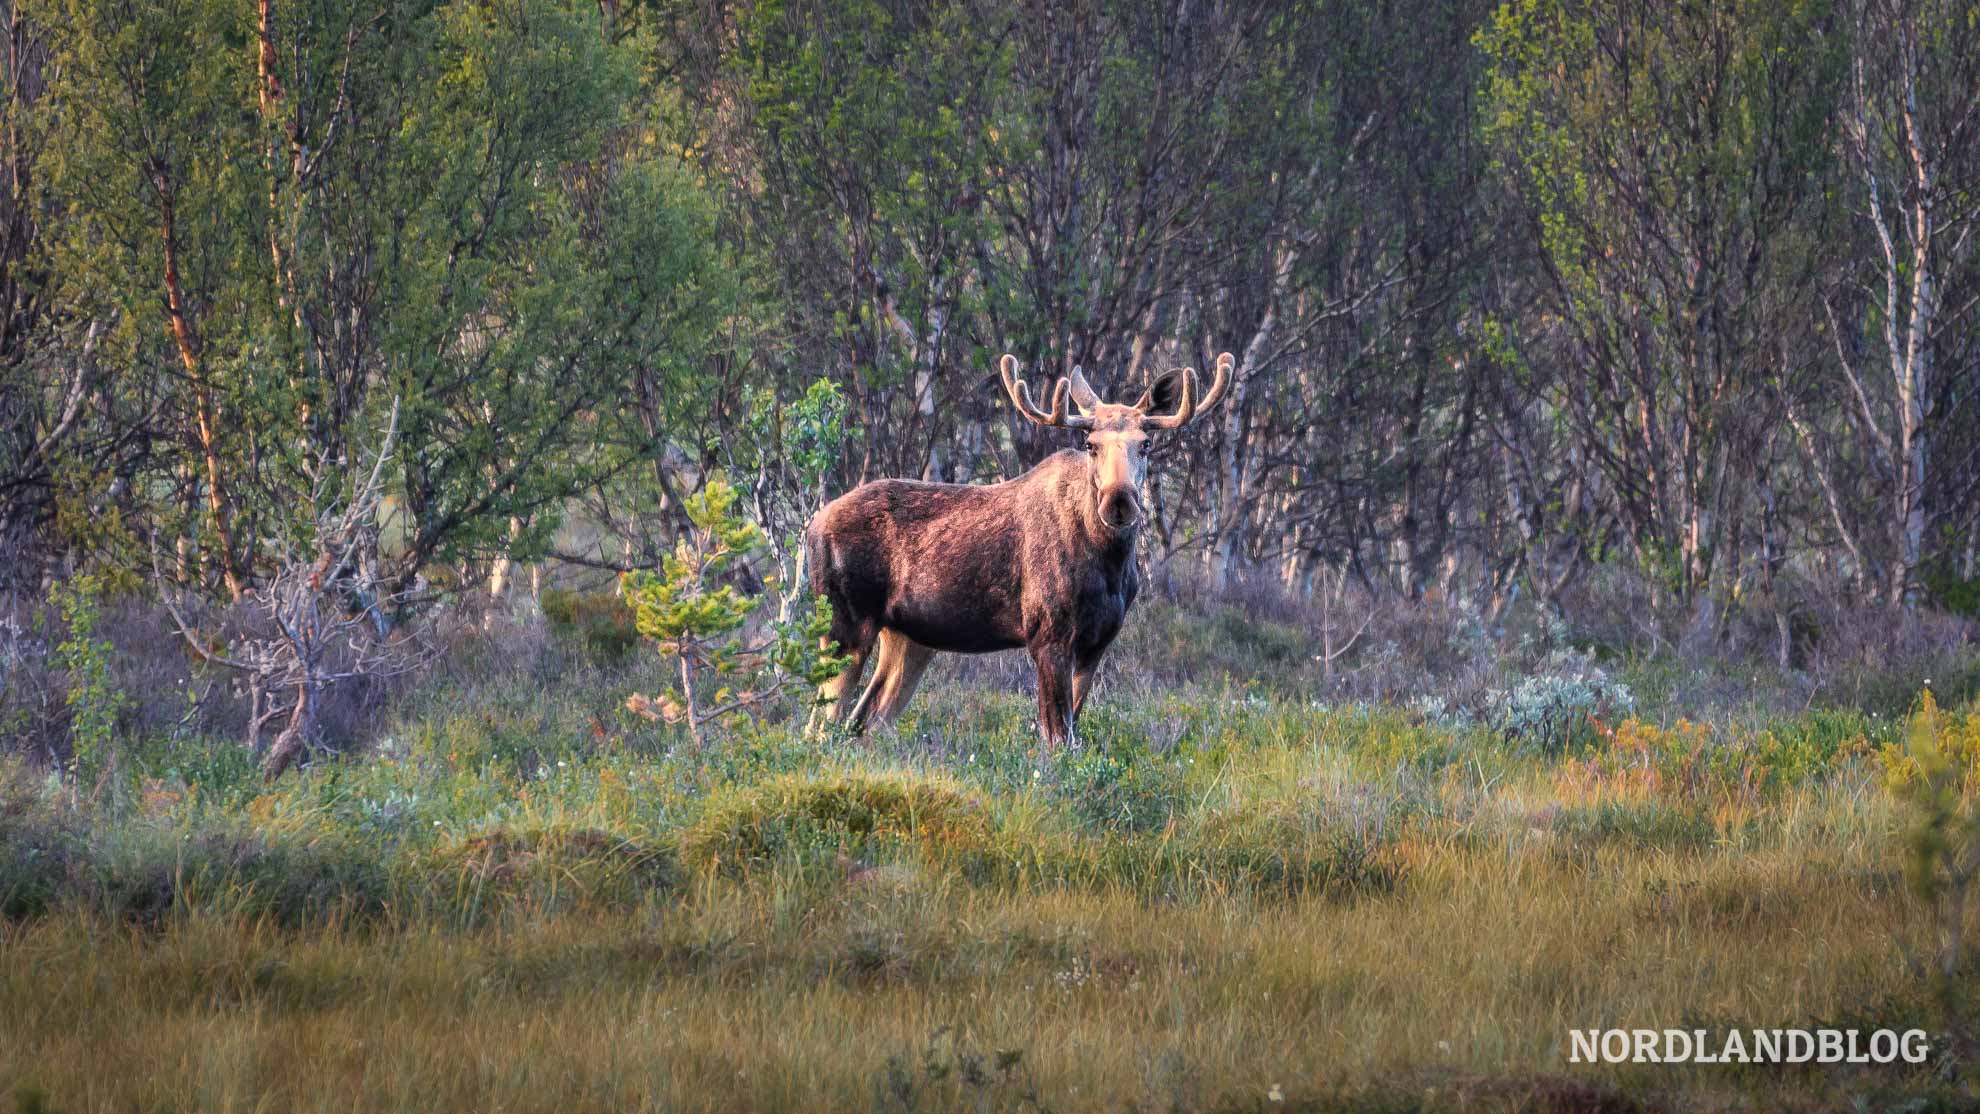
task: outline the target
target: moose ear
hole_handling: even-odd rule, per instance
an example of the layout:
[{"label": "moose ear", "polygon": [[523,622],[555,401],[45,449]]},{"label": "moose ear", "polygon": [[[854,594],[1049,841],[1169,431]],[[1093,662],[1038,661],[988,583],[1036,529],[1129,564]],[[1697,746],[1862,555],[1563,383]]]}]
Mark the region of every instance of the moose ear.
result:
[{"label": "moose ear", "polygon": [[1072,371],[1070,382],[1071,397],[1082,413],[1091,414],[1100,404],[1100,400],[1084,376],[1082,368],[1075,366]]},{"label": "moose ear", "polygon": [[1137,404],[1137,409],[1150,414],[1172,414],[1180,404],[1184,381],[1185,369],[1173,369],[1158,376]]}]

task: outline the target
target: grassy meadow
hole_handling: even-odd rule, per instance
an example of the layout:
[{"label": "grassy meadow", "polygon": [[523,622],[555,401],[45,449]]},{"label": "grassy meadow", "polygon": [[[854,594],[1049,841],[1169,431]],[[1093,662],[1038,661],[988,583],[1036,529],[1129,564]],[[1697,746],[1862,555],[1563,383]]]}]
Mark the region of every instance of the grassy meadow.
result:
[{"label": "grassy meadow", "polygon": [[[523,616],[462,633],[441,668],[382,702],[361,742],[268,785],[238,747],[195,730],[159,729],[108,754],[95,781],[61,780],[27,754],[0,773],[0,1093],[22,1110],[610,1110],[1955,1109],[1975,1101],[1961,1047],[1963,983],[1921,973],[1935,947],[1932,906],[1909,884],[1923,746],[1971,771],[1980,755],[1970,650],[1938,661],[1933,679],[1865,675],[1802,699],[1762,675],[1532,646],[1449,672],[1446,696],[1348,695],[1353,678],[1321,677],[1306,631],[1247,614],[1154,604],[1137,614],[1071,750],[1042,754],[1021,661],[940,665],[897,730],[864,740],[804,741],[789,723],[739,724],[700,752],[622,706],[651,663],[603,630]],[[1572,1027],[1763,1028],[1927,1028],[1937,1051],[1925,1065],[1579,1065],[1568,1062]]]}]

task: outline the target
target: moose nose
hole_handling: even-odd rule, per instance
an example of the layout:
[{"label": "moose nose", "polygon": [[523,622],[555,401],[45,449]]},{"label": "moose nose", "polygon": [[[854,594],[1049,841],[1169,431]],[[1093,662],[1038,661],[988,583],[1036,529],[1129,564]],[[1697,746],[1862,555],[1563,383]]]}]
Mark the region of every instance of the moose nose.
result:
[{"label": "moose nose", "polygon": [[1128,487],[1115,487],[1107,490],[1102,497],[1099,510],[1102,523],[1111,529],[1123,529],[1134,524],[1139,517],[1140,509],[1134,491]]}]

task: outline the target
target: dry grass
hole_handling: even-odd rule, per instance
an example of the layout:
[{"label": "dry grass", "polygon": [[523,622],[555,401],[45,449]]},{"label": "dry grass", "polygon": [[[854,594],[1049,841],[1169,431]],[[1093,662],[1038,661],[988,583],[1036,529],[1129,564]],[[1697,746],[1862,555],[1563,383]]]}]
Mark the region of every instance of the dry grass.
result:
[{"label": "dry grass", "polygon": [[[1566,1063],[1570,1027],[1807,1025],[1904,1001],[1912,989],[1899,949],[1914,920],[1891,866],[1889,804],[1866,780],[1845,778],[1780,796],[1738,834],[1695,848],[1558,823],[1559,810],[1584,806],[1538,775],[1471,792],[1464,817],[1414,825],[1395,842],[1403,879],[1387,891],[1272,898],[1206,883],[1183,899],[1155,899],[1135,886],[973,884],[939,858],[772,860],[739,876],[713,866],[630,905],[553,910],[522,905],[500,920],[462,931],[422,919],[288,929],[238,913],[190,911],[151,931],[66,912],[10,925],[0,946],[0,1090],[44,1097],[56,1109],[1274,1109],[1362,1104],[1600,1109],[1604,1102],[1677,1108],[1791,1098],[1818,1107],[1857,1090],[1922,1084],[1914,1068],[1856,1076],[1733,1068],[1591,1068]],[[1339,754],[1272,752],[1219,792],[1258,800],[1322,774],[1359,777]]]}]

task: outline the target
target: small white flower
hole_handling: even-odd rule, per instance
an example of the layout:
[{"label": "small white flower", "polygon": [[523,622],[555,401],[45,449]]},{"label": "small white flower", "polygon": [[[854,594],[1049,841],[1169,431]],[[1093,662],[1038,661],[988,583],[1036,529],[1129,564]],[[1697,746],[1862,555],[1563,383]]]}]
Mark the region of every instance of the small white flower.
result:
[{"label": "small white flower", "polygon": [[1267,1096],[1269,1101],[1275,1104],[1284,1103],[1284,1095],[1280,1085],[1275,1082],[1269,1090]]},{"label": "small white flower", "polygon": [[1447,1055],[1451,1053],[1451,1043],[1447,1040],[1439,1040],[1437,1043],[1437,1048],[1440,1053]]}]

